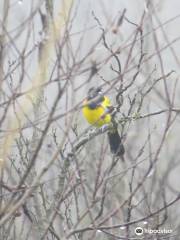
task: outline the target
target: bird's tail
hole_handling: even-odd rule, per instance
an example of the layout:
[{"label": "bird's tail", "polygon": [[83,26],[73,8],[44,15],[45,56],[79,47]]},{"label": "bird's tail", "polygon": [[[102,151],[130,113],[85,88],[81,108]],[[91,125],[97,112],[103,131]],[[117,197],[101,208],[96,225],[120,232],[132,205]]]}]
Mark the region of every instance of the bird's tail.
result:
[{"label": "bird's tail", "polygon": [[117,129],[112,129],[114,130],[110,130],[108,133],[108,136],[111,152],[117,156],[123,156],[123,155],[125,152],[124,146],[123,146],[120,135],[119,134]]}]

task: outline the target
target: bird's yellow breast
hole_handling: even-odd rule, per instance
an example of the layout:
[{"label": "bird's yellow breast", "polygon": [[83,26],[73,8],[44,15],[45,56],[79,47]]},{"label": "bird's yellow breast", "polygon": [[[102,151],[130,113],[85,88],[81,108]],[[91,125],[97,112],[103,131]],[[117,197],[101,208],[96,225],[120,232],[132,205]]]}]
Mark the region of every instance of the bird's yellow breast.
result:
[{"label": "bird's yellow breast", "polygon": [[100,106],[96,106],[98,107],[94,109],[89,108],[88,103],[87,101],[84,102],[82,111],[84,116],[88,122],[92,125],[97,126],[95,127],[100,127],[111,122],[111,115],[107,113],[108,109],[108,108],[106,107],[111,106],[109,98],[108,98],[105,96],[103,101]]}]

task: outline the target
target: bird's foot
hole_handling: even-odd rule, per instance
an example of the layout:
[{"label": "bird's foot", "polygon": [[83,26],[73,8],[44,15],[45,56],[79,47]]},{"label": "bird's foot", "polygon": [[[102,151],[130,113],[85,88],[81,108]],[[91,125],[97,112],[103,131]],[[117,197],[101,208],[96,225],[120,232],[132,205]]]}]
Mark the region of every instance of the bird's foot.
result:
[{"label": "bird's foot", "polygon": [[110,124],[104,124],[100,129],[101,134],[102,133],[106,131],[110,128]]}]

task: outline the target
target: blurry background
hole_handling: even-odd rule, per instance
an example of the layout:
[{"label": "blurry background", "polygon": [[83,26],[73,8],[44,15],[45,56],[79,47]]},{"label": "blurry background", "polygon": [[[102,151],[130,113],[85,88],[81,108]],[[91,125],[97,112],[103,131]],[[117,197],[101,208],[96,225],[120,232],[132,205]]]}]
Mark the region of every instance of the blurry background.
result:
[{"label": "blurry background", "polygon": [[[179,209],[180,190],[179,135],[179,108],[180,29],[180,2],[176,0],[135,0],[63,0],[35,0],[1,0],[0,5],[0,132],[1,200],[0,239],[139,239],[135,232],[136,227],[151,229],[171,229],[173,233],[143,234],[144,239],[163,239],[179,239],[180,232]],[[117,110],[116,119],[126,151],[124,164],[120,159],[112,169],[114,158],[109,149],[106,133],[96,134],[98,130],[88,125],[81,113],[82,104],[88,90],[91,86],[102,86],[104,94],[108,95]]]}]

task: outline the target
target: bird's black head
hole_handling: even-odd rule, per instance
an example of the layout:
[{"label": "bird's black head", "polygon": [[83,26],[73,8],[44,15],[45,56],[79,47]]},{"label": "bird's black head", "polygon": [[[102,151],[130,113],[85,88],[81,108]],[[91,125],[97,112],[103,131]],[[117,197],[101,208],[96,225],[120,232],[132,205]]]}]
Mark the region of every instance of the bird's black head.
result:
[{"label": "bird's black head", "polygon": [[[94,87],[90,88],[88,92],[87,99],[88,100],[91,102],[88,104],[91,109],[95,109],[96,107],[100,105],[100,104],[104,99],[104,97],[102,93],[102,88],[100,87]],[[94,102],[93,100],[94,98]]]},{"label": "bird's black head", "polygon": [[87,99],[90,100],[98,96],[102,96],[102,88],[100,87],[92,87],[88,90]]}]

